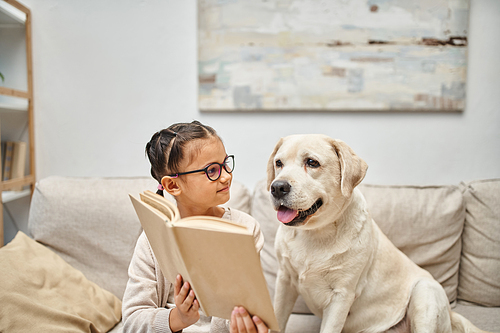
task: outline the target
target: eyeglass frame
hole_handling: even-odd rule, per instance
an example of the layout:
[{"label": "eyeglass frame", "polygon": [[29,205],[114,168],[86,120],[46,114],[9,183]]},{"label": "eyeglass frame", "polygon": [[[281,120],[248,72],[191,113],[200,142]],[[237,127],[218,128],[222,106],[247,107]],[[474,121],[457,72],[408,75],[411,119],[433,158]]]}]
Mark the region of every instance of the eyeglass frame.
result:
[{"label": "eyeglass frame", "polygon": [[[180,177],[178,176],[183,175],[190,174],[200,172],[204,172],[207,177],[210,181],[217,181],[220,177],[222,174],[222,167],[229,174],[231,174],[234,170],[235,163],[234,159],[234,155],[227,155],[225,159],[224,158],[224,163],[220,163],[216,162],[211,163],[204,168],[196,170],[168,175],[168,177],[175,178]],[[214,165],[219,165],[219,173],[217,177],[218,178],[212,179],[210,178],[208,174],[208,169]],[[226,167],[226,162],[228,158],[232,158],[233,164],[231,171],[229,171]]]}]

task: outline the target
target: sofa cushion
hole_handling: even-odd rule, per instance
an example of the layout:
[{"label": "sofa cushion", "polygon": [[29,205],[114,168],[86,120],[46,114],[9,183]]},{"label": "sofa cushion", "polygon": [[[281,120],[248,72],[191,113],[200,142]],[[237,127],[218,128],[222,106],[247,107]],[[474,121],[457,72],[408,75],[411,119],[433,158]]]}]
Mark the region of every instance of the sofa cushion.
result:
[{"label": "sofa cushion", "polygon": [[20,231],[13,240],[0,250],[0,332],[105,332],[112,328],[121,318],[121,302],[117,297],[85,278],[83,274],[69,265],[55,253],[30,238]]},{"label": "sofa cushion", "polygon": [[368,210],[377,224],[398,249],[403,252],[418,265],[430,272],[433,276],[444,288],[450,302],[455,301],[457,296],[458,274],[461,252],[461,238],[465,217],[465,206],[461,190],[456,186],[392,186],[370,185],[361,184],[359,188],[364,195],[368,206]]},{"label": "sofa cushion", "polygon": [[500,306],[500,281],[499,277],[500,271],[500,179],[489,180],[476,181],[466,184],[462,184],[466,206],[466,216],[463,237],[463,247],[460,268],[460,281],[458,289],[458,299],[486,306]]},{"label": "sofa cushion", "polygon": [[125,178],[95,178],[61,177],[52,176],[37,182],[31,203],[28,228],[33,238],[52,249],[72,266],[79,270],[90,280],[109,291],[121,299],[128,279],[128,266],[135,247],[135,243],[142,230],[127,193],[137,194],[147,189],[155,190],[157,184],[151,177]]},{"label": "sofa cushion", "polygon": [[489,332],[500,332],[500,307],[489,307],[479,306],[464,304],[459,300],[456,305],[452,310],[466,318],[470,321],[477,327],[482,330]]}]

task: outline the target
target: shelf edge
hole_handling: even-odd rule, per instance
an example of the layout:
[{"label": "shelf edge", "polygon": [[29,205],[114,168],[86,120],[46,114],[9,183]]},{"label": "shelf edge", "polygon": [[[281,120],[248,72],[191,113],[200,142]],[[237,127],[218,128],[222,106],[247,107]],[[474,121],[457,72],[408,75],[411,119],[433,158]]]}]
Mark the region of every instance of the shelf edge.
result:
[{"label": "shelf edge", "polygon": [[31,190],[29,189],[24,189],[26,190],[16,191],[6,191],[2,192],[2,203],[8,203],[21,198],[29,196],[31,194]]}]

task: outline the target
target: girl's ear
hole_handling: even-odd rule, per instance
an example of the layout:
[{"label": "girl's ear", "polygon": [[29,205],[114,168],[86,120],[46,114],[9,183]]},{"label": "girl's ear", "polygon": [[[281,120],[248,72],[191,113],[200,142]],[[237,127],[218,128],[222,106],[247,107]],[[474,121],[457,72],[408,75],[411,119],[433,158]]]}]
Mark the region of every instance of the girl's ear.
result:
[{"label": "girl's ear", "polygon": [[180,187],[178,182],[178,178],[173,178],[168,176],[164,176],[161,181],[162,184],[165,190],[170,194],[174,196],[178,196],[181,192],[181,187]]}]

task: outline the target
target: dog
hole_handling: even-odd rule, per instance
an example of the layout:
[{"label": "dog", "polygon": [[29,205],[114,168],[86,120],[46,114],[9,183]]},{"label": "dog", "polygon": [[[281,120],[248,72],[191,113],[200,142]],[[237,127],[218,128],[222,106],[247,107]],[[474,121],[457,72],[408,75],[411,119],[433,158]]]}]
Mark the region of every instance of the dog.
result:
[{"label": "dog", "polygon": [[392,332],[483,332],[459,314],[452,312],[444,289],[428,272],[418,266],[392,244],[369,215],[364,197],[356,187],[364,178],[367,170],[367,164],[345,143],[320,134],[294,135],[283,138],[277,143],[267,165],[267,185],[280,225],[276,234],[275,247],[279,264],[274,302],[276,316],[283,333],[297,297],[301,295],[312,312],[322,319],[320,333],[346,332]]}]

